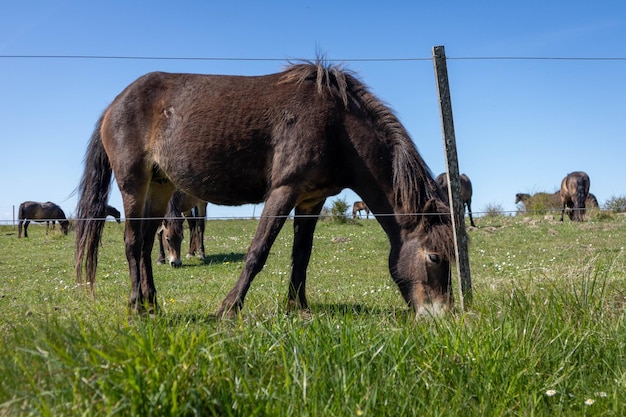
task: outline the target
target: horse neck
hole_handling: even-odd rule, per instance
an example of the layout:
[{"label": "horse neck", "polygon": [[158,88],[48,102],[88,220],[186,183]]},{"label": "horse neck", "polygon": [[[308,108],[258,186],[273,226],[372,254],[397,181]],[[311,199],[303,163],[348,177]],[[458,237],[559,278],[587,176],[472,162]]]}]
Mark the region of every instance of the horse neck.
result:
[{"label": "horse neck", "polygon": [[64,213],[60,208],[56,207],[55,211],[55,215],[54,215],[56,219],[60,219],[65,220],[66,218],[65,214]]}]

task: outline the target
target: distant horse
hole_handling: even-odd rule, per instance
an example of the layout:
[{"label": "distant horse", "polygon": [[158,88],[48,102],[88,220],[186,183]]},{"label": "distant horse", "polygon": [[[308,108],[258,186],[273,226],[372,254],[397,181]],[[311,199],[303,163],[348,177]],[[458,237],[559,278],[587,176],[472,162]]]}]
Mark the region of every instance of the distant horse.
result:
[{"label": "distant horse", "polygon": [[107,204],[106,211],[106,216],[104,217],[110,216],[114,217],[114,218],[118,224],[121,223],[121,214],[115,207],[108,205]]},{"label": "distant horse", "polygon": [[[468,211],[471,226],[476,227],[472,217],[471,202],[473,192],[471,182],[468,176],[464,174],[460,175],[461,192],[461,196],[463,204],[463,209],[464,211],[466,206]],[[446,173],[441,173],[436,179],[437,182],[442,189],[447,201],[448,195],[448,179]]]},{"label": "distant horse", "polygon": [[595,195],[591,193],[588,193],[586,200],[586,207],[589,208],[599,208],[599,204],[597,199]]},{"label": "distant horse", "polygon": [[157,231],[159,246],[159,256],[157,260],[157,264],[165,264],[166,252],[171,266],[177,267],[182,265],[181,254],[181,245],[183,238],[183,216],[187,220],[190,231],[190,241],[189,250],[187,254],[188,258],[196,255],[203,260],[205,255],[204,240],[205,225],[207,202],[195,198],[177,189],[168,203],[168,209],[166,215]]},{"label": "distant horse", "polygon": [[353,219],[356,219],[358,213],[359,218],[361,218],[361,211],[365,211],[366,213],[366,217],[368,220],[370,212],[370,211],[366,204],[362,201],[358,201],[353,204],[352,216],[353,214]]},{"label": "distant horse", "polygon": [[525,193],[516,193],[515,204],[522,202],[526,211],[530,211],[540,213],[544,213],[553,210],[559,210],[561,207],[560,191],[554,193],[538,192],[532,195]]},{"label": "distant horse", "polygon": [[568,215],[572,221],[584,221],[586,202],[589,192],[590,182],[589,176],[585,172],[577,171],[568,174],[561,182],[560,194],[562,203],[562,208],[560,221],[563,221],[563,219],[566,208],[568,208]]},{"label": "distant horse", "polygon": [[40,202],[27,201],[20,204],[18,212],[18,238],[22,238],[22,227],[24,232],[24,237],[28,238],[28,226],[31,221],[46,223],[46,234],[48,233],[50,224],[51,222],[54,231],[55,225],[55,221],[59,222],[62,232],[67,235],[69,226],[69,222],[66,218],[65,214],[59,206],[51,202],[40,203]]},{"label": "distant horse", "polygon": [[530,200],[531,196],[530,194],[524,193],[517,193],[516,196],[515,200],[515,204],[517,204],[521,202],[526,206],[526,202]]},{"label": "distant horse", "polygon": [[362,197],[388,236],[390,244],[389,270],[407,304],[418,313],[444,311],[451,303],[451,266],[455,251],[450,211],[428,168],[399,119],[352,72],[318,62],[290,65],[284,72],[262,76],[244,76],[150,73],[139,78],[116,97],[97,122],[86,152],[84,173],[80,183],[77,216],[87,219],[76,227],[76,274],[80,283],[85,272],[93,296],[99,244],[102,235],[104,210],[113,173],[122,195],[126,217],[124,238],[131,280],[129,312],[151,314],[158,312],[151,257],[155,235],[173,192],[179,189],[195,197],[221,206],[266,202],[249,249],[240,278],[219,306],[218,317],[232,316],[240,310],[254,277],[260,272],[281,229],[295,207],[291,274],[288,292],[288,308],[306,308],[306,272],[311,254],[314,230],[326,198],[349,188]]}]

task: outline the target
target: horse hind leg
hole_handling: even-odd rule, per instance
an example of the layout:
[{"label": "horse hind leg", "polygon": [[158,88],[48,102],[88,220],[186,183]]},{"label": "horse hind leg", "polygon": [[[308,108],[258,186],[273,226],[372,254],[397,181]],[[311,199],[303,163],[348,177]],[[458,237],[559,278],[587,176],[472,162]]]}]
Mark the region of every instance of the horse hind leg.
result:
[{"label": "horse hind leg", "polygon": [[[164,184],[145,184],[150,188],[144,193],[140,193],[136,187],[131,195],[125,191],[125,187],[121,187],[125,213],[127,217],[124,236],[126,252],[131,280],[131,287],[128,304],[129,314],[150,315],[158,313],[157,292],[154,283],[151,255],[157,230],[166,211],[168,202],[175,188],[169,182]],[[135,175],[136,183],[140,183],[137,179],[141,174]]]},{"label": "horse hind leg", "polygon": [[470,221],[470,223],[472,227],[476,227],[476,226],[473,219],[471,207],[471,200],[468,200],[467,204],[467,208]]},{"label": "horse hind leg", "polygon": [[304,209],[296,207],[294,225],[294,236],[292,254],[292,270],[288,295],[288,309],[295,309],[299,307],[302,309],[308,309],[308,304],[306,298],[306,273],[312,251],[314,231],[318,220],[318,217],[326,200],[323,200],[310,208]]}]

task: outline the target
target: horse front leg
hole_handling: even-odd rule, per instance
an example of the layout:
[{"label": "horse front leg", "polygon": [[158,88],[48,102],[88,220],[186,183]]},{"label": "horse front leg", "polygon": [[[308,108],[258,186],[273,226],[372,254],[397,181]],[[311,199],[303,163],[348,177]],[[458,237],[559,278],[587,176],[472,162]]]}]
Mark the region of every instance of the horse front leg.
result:
[{"label": "horse front leg", "polygon": [[204,236],[205,230],[205,226],[206,222],[204,218],[198,218],[196,225],[196,237],[197,249],[196,256],[201,259],[205,258]]},{"label": "horse front leg", "polygon": [[292,270],[288,295],[288,309],[295,309],[299,307],[302,309],[308,309],[308,304],[306,298],[306,274],[312,250],[314,232],[318,219],[319,214],[326,200],[322,200],[309,208],[296,207],[295,211],[294,230],[294,236],[292,252]]},{"label": "horse front leg", "polygon": [[143,242],[142,225],[143,219],[132,219],[127,216],[124,236],[126,257],[128,262],[129,271],[131,282],[131,286],[128,304],[128,309],[129,315],[140,312],[142,308],[143,302],[141,288],[141,263]]},{"label": "horse front leg", "polygon": [[161,220],[149,220],[144,224],[143,235],[142,255],[140,264],[141,290],[142,308],[141,312],[151,315],[158,313],[158,307],[156,295],[157,291],[154,283],[151,256],[157,229],[158,229]]},{"label": "horse front leg", "polygon": [[253,239],[246,255],[244,268],[234,287],[224,299],[217,313],[218,317],[234,316],[243,307],[244,299],[253,279],[262,269],[268,256],[271,247],[274,242],[294,204],[294,197],[289,187],[281,187],[272,191],[267,199]]}]

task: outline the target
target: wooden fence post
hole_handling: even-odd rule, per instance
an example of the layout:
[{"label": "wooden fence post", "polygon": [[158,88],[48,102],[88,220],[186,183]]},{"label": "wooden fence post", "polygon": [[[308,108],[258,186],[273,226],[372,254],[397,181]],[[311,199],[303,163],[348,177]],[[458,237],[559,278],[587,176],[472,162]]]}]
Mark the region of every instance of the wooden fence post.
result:
[{"label": "wooden fence post", "polygon": [[470,267],[464,218],[464,209],[462,200],[459,170],[450,94],[444,46],[434,46],[433,51],[433,57],[441,117],[444,149],[446,156],[446,162],[448,181],[448,190],[454,234],[457,270],[460,293],[460,307],[464,312],[464,301],[471,303],[472,297]]}]

